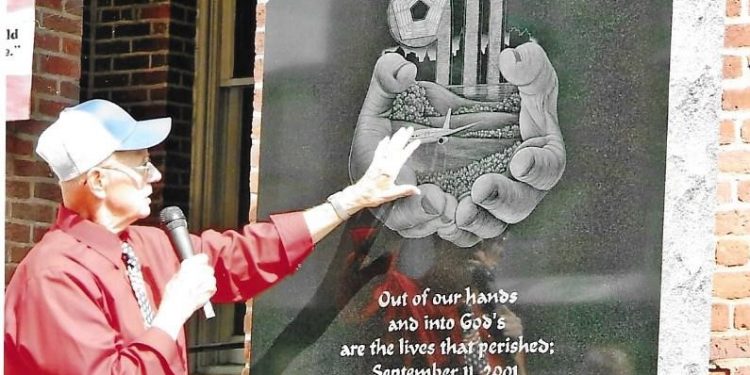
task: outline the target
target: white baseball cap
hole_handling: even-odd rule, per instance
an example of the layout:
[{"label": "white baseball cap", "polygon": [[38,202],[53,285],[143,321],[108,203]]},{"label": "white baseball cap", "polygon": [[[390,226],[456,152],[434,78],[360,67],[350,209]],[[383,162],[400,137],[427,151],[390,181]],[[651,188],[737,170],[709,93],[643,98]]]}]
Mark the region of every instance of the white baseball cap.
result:
[{"label": "white baseball cap", "polygon": [[171,118],[167,117],[141,121],[137,121],[118,105],[104,99],[94,99],[63,110],[58,119],[41,134],[36,147],[36,153],[47,162],[60,181],[68,181],[83,174],[106,159],[116,151],[140,150],[155,146],[163,141],[171,130]]}]

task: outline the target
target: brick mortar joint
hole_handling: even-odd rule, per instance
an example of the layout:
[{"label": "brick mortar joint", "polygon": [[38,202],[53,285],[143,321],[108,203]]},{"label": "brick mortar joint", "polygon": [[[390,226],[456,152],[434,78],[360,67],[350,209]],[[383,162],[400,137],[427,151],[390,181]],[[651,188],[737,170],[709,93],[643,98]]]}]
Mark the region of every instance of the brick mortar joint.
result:
[{"label": "brick mortar joint", "polygon": [[[91,74],[90,73],[89,77],[100,77],[110,75],[126,74],[137,73],[143,73],[143,69],[139,70],[133,70],[129,69],[127,70],[113,70]],[[168,71],[168,68],[163,70],[153,70],[156,72]],[[154,68],[156,69],[166,68],[166,65]],[[99,90],[108,89],[105,87],[100,87]]]},{"label": "brick mortar joint", "polygon": [[722,172],[724,173],[719,173],[717,177],[720,179],[720,183],[728,184],[734,187],[738,187],[738,184],[744,184],[750,182],[750,173],[743,174],[741,173],[730,173]]},{"label": "brick mortar joint", "polygon": [[149,51],[134,51],[123,53],[103,54],[95,56],[98,59],[117,57],[121,60],[133,57],[144,57],[168,55],[168,51],[160,49],[159,50]]},{"label": "brick mortar joint", "polygon": [[725,121],[725,120],[740,121],[745,121],[750,120],[750,110],[744,110],[740,111],[720,111],[720,120]]},{"label": "brick mortar joint", "polygon": [[[737,142],[738,143],[727,144],[723,144],[719,145],[718,150],[718,156],[725,155],[731,153],[750,153],[750,143],[742,142],[743,143]],[[719,171],[719,173],[735,173],[737,172]]]},{"label": "brick mortar joint", "polygon": [[734,212],[742,214],[743,213],[750,213],[750,207],[745,203],[739,202],[724,205],[721,210],[717,208],[715,212],[717,214],[721,214],[734,213]]},{"label": "brick mortar joint", "polygon": [[[48,229],[52,225],[51,223],[36,221],[26,220],[22,220],[14,218],[6,221],[7,223],[28,226],[31,230],[40,229]],[[14,241],[6,239],[6,242],[14,242]]]},{"label": "brick mortar joint", "polygon": [[[40,56],[51,56],[63,58],[72,62],[75,62],[79,60],[68,58],[75,55],[70,54],[62,51],[52,51],[44,49],[39,48],[35,48],[37,49],[34,49],[34,53],[39,55]],[[67,78],[70,79],[70,77]]]},{"label": "brick mortar joint", "polygon": [[[143,18],[136,18],[134,14],[132,18],[121,18],[103,21],[99,20],[93,23],[95,27],[103,26],[120,25],[137,25],[142,24],[161,23],[170,21],[170,17]],[[131,8],[134,6],[126,6],[123,10],[134,9],[138,8]],[[116,9],[103,9],[105,11],[114,10]]]},{"label": "brick mortar joint", "polygon": [[43,57],[46,56],[51,56],[68,60],[75,62],[80,63],[80,58],[73,58],[75,55],[67,53],[60,51],[51,51],[47,50],[39,49],[39,47],[35,47],[32,55],[38,55]]},{"label": "brick mortar joint", "polygon": [[745,273],[750,273],[750,265],[748,264],[741,265],[735,266],[725,266],[717,264],[714,270],[714,274],[718,274],[727,275]]},{"label": "brick mortar joint", "polygon": [[[8,154],[6,158],[6,161],[11,160],[30,161],[44,163],[44,160],[36,156],[35,152],[34,154],[22,155],[24,154]],[[9,182],[12,179],[8,179]]]},{"label": "brick mortar joint", "polygon": [[736,16],[729,16],[725,17],[725,25],[728,26],[750,26],[750,17],[746,14],[742,15]]},{"label": "brick mortar joint", "polygon": [[11,246],[26,247],[33,244],[31,243],[33,242],[20,242],[9,240],[6,239],[6,250],[8,250],[7,248]]},{"label": "brick mortar joint", "polygon": [[[6,202],[11,203],[11,207],[14,204],[22,204],[36,206],[48,207],[53,209],[58,207],[60,203],[56,201],[41,198],[32,196],[28,198],[6,198]],[[23,221],[33,221],[35,220],[22,219],[15,216],[11,218]]]},{"label": "brick mortar joint", "polygon": [[750,240],[750,234],[734,234],[730,235],[726,235],[716,236],[717,238],[717,243],[720,241],[732,241],[749,242]]},{"label": "brick mortar joint", "polygon": [[122,88],[124,87],[115,87],[111,88],[110,92],[119,92],[131,90],[148,89],[153,89],[168,88],[167,83],[153,83],[149,84],[145,83],[141,83],[137,84],[131,83],[128,87]]},{"label": "brick mortar joint", "polygon": [[58,31],[54,31],[50,29],[40,27],[35,29],[35,36],[39,35],[44,36],[51,36],[63,40],[83,41],[82,35],[66,34],[61,35]]},{"label": "brick mortar joint", "polygon": [[[174,18],[171,18],[170,20],[169,18],[170,24],[177,24],[181,26],[184,26],[191,27],[195,24],[192,22],[188,22],[187,20],[183,20]],[[164,19],[153,19],[156,20],[166,20]]]},{"label": "brick mortar joint", "polygon": [[738,305],[746,305],[744,304],[750,305],[750,297],[742,299],[733,300],[721,297],[716,296],[712,296],[711,304],[714,305],[732,307],[732,308]]},{"label": "brick mortar joint", "polygon": [[728,330],[722,331],[712,331],[710,335],[711,339],[739,339],[746,338],[750,341],[750,330],[739,330],[732,328]]},{"label": "brick mortar joint", "polygon": [[43,6],[45,5],[35,5],[35,10],[39,12],[35,14],[37,18],[44,18],[45,14],[51,15],[58,16],[74,21],[81,20],[82,22],[83,16],[79,15],[65,11],[63,6],[62,10],[54,8]]},{"label": "brick mortar joint", "polygon": [[750,173],[741,174],[724,172],[719,172],[716,177],[719,179],[719,182],[726,183],[743,183],[750,182]]},{"label": "brick mortar joint", "polygon": [[746,358],[728,358],[724,359],[710,359],[709,364],[710,369],[715,370],[731,370],[730,374],[734,373],[734,370],[738,370],[740,366],[741,367],[745,367],[750,365],[750,359]]},{"label": "brick mortar joint", "polygon": [[36,31],[48,31],[52,33],[57,33],[59,37],[69,36],[74,37],[81,34],[77,33],[73,33],[65,31],[59,30],[57,30],[40,25],[37,24],[35,31],[36,34]]},{"label": "brick mortar joint", "polygon": [[70,104],[73,103],[78,103],[78,98],[69,98],[62,96],[58,95],[54,95],[40,92],[33,93],[34,98],[38,99],[42,99],[54,102]]}]

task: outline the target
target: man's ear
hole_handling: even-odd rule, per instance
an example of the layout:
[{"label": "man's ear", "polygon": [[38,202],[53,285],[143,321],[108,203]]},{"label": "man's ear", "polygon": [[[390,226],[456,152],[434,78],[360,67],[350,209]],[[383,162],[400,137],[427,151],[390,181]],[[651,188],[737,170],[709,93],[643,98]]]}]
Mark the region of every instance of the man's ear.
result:
[{"label": "man's ear", "polygon": [[89,170],[86,174],[85,181],[84,183],[91,193],[91,194],[100,199],[104,199],[106,193],[105,188],[108,182],[108,178],[107,174],[103,173],[102,169],[96,167]]}]

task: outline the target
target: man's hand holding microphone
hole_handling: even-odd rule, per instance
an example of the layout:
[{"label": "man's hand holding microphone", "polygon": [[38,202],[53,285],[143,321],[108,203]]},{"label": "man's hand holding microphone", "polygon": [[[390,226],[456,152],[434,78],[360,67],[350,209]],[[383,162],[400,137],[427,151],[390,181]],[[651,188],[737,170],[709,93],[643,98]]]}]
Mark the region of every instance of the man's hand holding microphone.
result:
[{"label": "man's hand holding microphone", "polygon": [[168,333],[172,338],[176,339],[182,327],[195,311],[208,303],[210,299],[216,291],[216,281],[213,268],[209,263],[207,254],[197,254],[182,261],[179,270],[166,285],[165,292],[162,300],[152,324],[153,327],[157,327]]},{"label": "man's hand holding microphone", "polygon": [[182,260],[179,271],[170,279],[165,288],[165,293],[152,325],[162,329],[175,339],[183,325],[198,308],[203,307],[206,318],[214,318],[214,312],[209,300],[217,290],[214,269],[209,263],[209,257],[205,254],[194,255],[185,217],[181,208],[172,206],[163,209],[160,214],[160,219],[165,228],[173,246]]}]

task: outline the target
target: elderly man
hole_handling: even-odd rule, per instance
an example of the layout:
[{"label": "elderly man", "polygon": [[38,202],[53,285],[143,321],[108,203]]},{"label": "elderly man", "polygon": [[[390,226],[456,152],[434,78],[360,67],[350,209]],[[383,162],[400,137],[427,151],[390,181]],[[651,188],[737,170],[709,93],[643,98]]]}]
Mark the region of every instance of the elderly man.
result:
[{"label": "elderly man", "polygon": [[19,266],[7,289],[5,312],[5,370],[7,374],[183,374],[187,372],[185,336],[182,327],[193,312],[209,301],[230,302],[251,298],[296,270],[318,241],[358,210],[417,193],[417,187],[394,184],[395,177],[419,142],[409,142],[411,129],[400,131],[379,143],[368,172],[356,183],[329,197],[328,202],[305,211],[272,216],[270,222],[247,225],[241,231],[207,232],[190,238],[198,255],[180,262],[165,233],[161,229],[130,225],[150,214],[150,197],[153,184],[161,179],[161,173],[150,163],[147,149],[162,142],[170,132],[171,118],[136,121],[116,104],[103,100],[92,100],[64,110],[59,117],[40,137],[36,151],[49,165],[58,178],[63,200],[55,223]]}]

